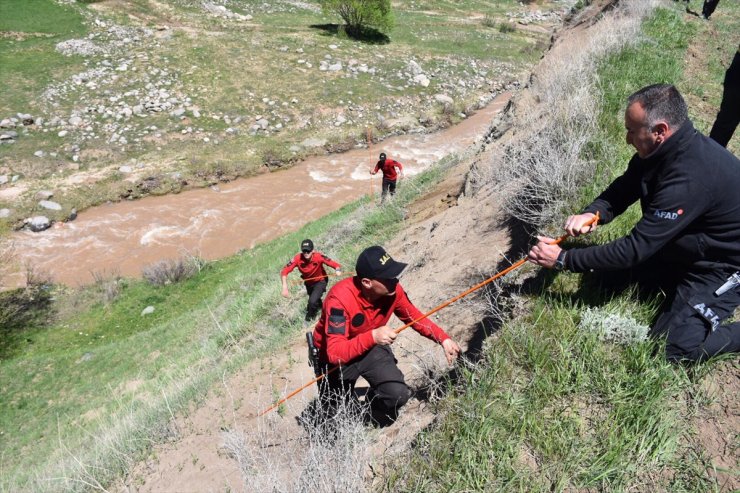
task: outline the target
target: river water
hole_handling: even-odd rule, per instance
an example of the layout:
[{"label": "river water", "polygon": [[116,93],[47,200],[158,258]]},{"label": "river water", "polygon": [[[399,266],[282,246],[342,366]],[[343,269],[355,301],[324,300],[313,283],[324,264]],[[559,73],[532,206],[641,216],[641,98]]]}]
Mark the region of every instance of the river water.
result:
[{"label": "river water", "polygon": [[182,193],[107,204],[85,210],[72,222],[60,223],[41,233],[19,231],[12,234],[18,265],[5,279],[12,286],[24,285],[19,265],[31,265],[38,270],[50,273],[55,281],[72,286],[93,283],[93,273],[117,273],[129,277],[139,277],[144,266],[160,260],[177,258],[185,253],[196,254],[208,260],[222,258],[292,231],[371,192],[371,180],[375,195],[380,193],[381,174],[369,175],[381,151],[402,163],[406,177],[415,175],[447,155],[460,152],[485,135],[493,117],[509,100],[510,94],[502,94],[485,107],[453,127],[435,133],[392,137],[367,149],[357,149],[340,154],[312,157],[288,169],[237,180],[214,189],[209,188],[190,190]]}]

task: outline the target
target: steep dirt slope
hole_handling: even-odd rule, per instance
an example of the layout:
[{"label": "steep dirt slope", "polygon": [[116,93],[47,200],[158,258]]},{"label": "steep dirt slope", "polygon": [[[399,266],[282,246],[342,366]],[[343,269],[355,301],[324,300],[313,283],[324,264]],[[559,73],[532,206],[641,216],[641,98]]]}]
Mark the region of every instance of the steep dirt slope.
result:
[{"label": "steep dirt slope", "polygon": [[[295,421],[315,394],[315,386],[289,402],[284,411],[257,418],[256,414],[270,403],[274,389],[282,394],[307,382],[313,376],[306,364],[305,343],[299,336],[292,346],[279,354],[257,362],[223,381],[221,386],[213,390],[204,404],[189,415],[177,419],[178,438],[171,443],[156,446],[150,459],[136,467],[126,480],[117,485],[119,491],[256,491],[267,469],[285,486],[299,476],[302,429]],[[401,281],[413,301],[425,311],[456,295],[494,272],[505,255],[519,256],[523,253],[515,249],[527,243],[513,239],[499,209],[500,190],[485,187],[473,195],[465,193],[469,169],[478,160],[495,160],[498,146],[515,133],[511,131],[481,148],[475,157],[457,166],[441,184],[409,208],[402,233],[385,245],[394,257],[410,264]],[[710,456],[715,467],[733,468],[738,464],[733,442],[740,430],[736,395],[740,376],[737,365],[730,362],[724,365],[706,382],[710,402],[696,419],[697,443]],[[389,428],[368,431],[370,443],[365,478],[369,482],[383,474],[384,460],[407,447],[417,433],[433,421],[434,416],[426,402],[413,398],[397,423]],[[486,304],[473,297],[440,311],[433,319],[461,343],[464,351],[477,350],[485,335],[496,328],[481,322],[486,316]],[[445,367],[441,349],[408,329],[393,347],[400,366],[412,383],[423,386],[425,373],[439,371]],[[248,444],[259,449],[260,466],[244,476],[238,462],[226,452],[224,445],[227,435],[235,432],[243,436]],[[588,28],[590,22],[611,5],[609,0],[592,5],[592,15],[558,36],[552,52],[574,49]],[[502,130],[516,123],[516,114],[537,103],[524,89],[497,122],[492,122],[492,135],[500,136]],[[737,479],[726,472],[715,472],[728,491],[738,487]]]}]

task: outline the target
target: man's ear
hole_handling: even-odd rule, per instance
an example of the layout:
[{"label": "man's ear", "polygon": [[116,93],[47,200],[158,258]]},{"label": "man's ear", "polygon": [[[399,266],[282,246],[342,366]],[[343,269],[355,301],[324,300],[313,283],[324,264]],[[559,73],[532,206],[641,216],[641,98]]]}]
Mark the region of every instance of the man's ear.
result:
[{"label": "man's ear", "polygon": [[652,131],[658,135],[665,138],[669,136],[670,127],[666,121],[660,121],[653,126]]},{"label": "man's ear", "polygon": [[369,289],[372,287],[372,283],[370,279],[366,278],[362,278],[361,281],[361,285],[367,289]]}]

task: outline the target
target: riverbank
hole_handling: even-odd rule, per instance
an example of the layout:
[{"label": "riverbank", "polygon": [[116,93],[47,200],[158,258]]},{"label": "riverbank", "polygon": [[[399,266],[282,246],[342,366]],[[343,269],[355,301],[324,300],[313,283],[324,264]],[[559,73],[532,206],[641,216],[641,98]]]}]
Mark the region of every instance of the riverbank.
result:
[{"label": "riverbank", "polygon": [[2,5],[0,48],[3,58],[0,82],[5,90],[0,109],[0,227],[21,228],[31,216],[44,215],[52,222],[62,222],[95,205],[177,193],[188,189],[222,185],[244,176],[253,176],[289,167],[309,156],[325,156],[367,145],[368,137],[376,143],[394,135],[423,133],[457,124],[521,78],[547,47],[549,33],[567,10],[567,2],[546,2],[540,7],[524,6],[512,0],[487,1],[467,0],[464,5],[438,5],[432,10],[417,9],[412,3],[393,6],[399,27],[384,43],[359,42],[342,36],[334,22],[308,3],[281,0],[267,4],[234,1],[225,3],[141,0],[131,4],[112,1],[82,2],[8,0]]}]

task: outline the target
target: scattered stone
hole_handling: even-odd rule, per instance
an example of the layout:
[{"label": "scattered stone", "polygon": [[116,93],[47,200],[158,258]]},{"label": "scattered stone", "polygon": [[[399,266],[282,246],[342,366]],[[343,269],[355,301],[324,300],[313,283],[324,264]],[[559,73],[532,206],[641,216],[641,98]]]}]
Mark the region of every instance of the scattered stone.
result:
[{"label": "scattered stone", "polygon": [[120,166],[118,170],[121,173],[128,174],[133,172],[133,168],[131,166],[125,165],[124,166]]},{"label": "scattered stone", "polygon": [[39,206],[48,210],[59,210],[63,209],[61,205],[55,202],[47,200],[43,200],[39,202]]},{"label": "scattered stone", "polygon": [[43,231],[47,229],[51,226],[51,221],[47,217],[43,216],[33,216],[35,217],[27,218],[24,222],[32,232],[39,232]]},{"label": "scattered stone", "polygon": [[412,60],[408,62],[407,66],[407,70],[409,70],[414,76],[419,75],[423,73],[423,69],[421,67],[416,61]]},{"label": "scattered stone", "polygon": [[77,210],[74,207],[70,212],[70,213],[67,220],[70,221],[72,221],[76,219],[78,214]]},{"label": "scattered stone", "polygon": [[35,198],[38,200],[47,200],[53,197],[53,192],[47,190],[43,190],[41,191],[40,191],[35,194]]},{"label": "scattered stone", "polygon": [[438,102],[444,104],[453,104],[454,100],[449,96],[445,94],[435,94],[434,99]]},{"label": "scattered stone", "polygon": [[154,313],[155,309],[155,307],[150,305],[143,309],[141,313],[141,316],[146,316],[146,315]]},{"label": "scattered stone", "polygon": [[6,118],[0,121],[0,128],[15,128],[16,126],[15,122],[14,122],[10,119]]},{"label": "scattered stone", "polygon": [[63,130],[57,133],[59,134],[56,134],[60,137],[65,137],[68,133],[68,131],[67,130]]},{"label": "scattered stone", "polygon": [[327,139],[313,138],[308,138],[303,141],[302,141],[300,145],[307,148],[323,147],[327,143]]},{"label": "scattered stone", "polygon": [[6,175],[0,175],[0,185],[3,185],[8,183],[9,181],[9,177]]},{"label": "scattered stone", "polygon": [[10,217],[11,211],[10,209],[4,208],[2,209],[0,209],[0,218],[6,218]]},{"label": "scattered stone", "polygon": [[81,117],[77,116],[72,116],[68,121],[70,125],[74,126],[78,126],[82,125],[83,121]]},{"label": "scattered stone", "polygon": [[41,158],[45,156],[47,154],[42,150],[36,150],[38,151],[34,152],[34,156]]},{"label": "scattered stone", "polygon": [[416,84],[420,85],[423,87],[428,87],[430,83],[430,81],[428,77],[424,74],[419,74],[414,77],[413,80]]}]

